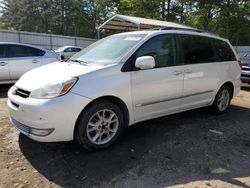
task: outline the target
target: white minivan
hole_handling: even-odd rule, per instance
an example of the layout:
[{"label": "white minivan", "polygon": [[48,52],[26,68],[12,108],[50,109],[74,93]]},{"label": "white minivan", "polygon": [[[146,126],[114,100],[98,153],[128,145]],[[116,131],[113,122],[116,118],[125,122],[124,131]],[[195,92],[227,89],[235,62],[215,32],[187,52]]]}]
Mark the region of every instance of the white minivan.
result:
[{"label": "white minivan", "polygon": [[239,92],[241,84],[240,78],[241,69],[236,57],[235,51],[227,40],[214,35],[202,32],[167,29],[169,30],[145,31],[130,32],[113,35],[98,41],[75,55],[67,62],[58,62],[32,70],[23,75],[15,85],[8,91],[8,105],[12,124],[22,133],[35,140],[44,142],[67,141],[75,139],[84,147],[88,149],[101,149],[109,146],[116,141],[125,127],[146,120],[210,105],[214,111],[219,114],[224,112],[228,109],[231,99]]}]

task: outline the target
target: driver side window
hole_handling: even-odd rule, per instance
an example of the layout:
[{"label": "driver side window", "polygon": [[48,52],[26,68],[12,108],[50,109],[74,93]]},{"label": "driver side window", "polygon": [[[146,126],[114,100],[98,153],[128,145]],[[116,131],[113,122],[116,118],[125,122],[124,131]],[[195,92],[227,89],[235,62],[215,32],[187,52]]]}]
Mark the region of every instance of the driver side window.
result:
[{"label": "driver side window", "polygon": [[172,66],[176,65],[176,44],[174,35],[160,35],[150,39],[138,50],[136,54],[136,58],[143,56],[150,56],[154,57],[156,66],[154,67],[157,67],[155,68]]}]

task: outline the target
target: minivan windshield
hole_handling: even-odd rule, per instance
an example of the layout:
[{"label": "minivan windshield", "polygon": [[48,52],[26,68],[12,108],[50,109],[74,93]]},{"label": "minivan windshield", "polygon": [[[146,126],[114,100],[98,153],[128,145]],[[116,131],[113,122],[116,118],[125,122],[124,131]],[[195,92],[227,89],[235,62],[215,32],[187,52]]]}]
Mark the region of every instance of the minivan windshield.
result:
[{"label": "minivan windshield", "polygon": [[82,63],[86,64],[90,64],[107,65],[118,63],[121,58],[131,49],[141,40],[147,35],[145,34],[121,34],[117,35],[113,35],[102,39],[94,43],[88,47],[84,49],[70,58],[69,61]]}]

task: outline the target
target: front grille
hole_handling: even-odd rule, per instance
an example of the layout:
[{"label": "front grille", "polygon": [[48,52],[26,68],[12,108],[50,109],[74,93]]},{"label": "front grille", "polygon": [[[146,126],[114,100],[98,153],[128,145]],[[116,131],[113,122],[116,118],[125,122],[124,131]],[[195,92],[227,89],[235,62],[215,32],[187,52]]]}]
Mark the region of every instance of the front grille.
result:
[{"label": "front grille", "polygon": [[250,71],[250,66],[242,66],[242,70],[249,71]]},{"label": "front grille", "polygon": [[250,75],[243,75],[242,73],[241,77],[246,78],[250,78]]},{"label": "front grille", "polygon": [[242,67],[242,70],[250,71],[250,67],[246,68],[248,67]]},{"label": "front grille", "polygon": [[12,118],[10,119],[12,123],[18,130],[24,134],[26,134],[26,135],[30,133],[30,127],[26,126],[23,124],[19,122]]},{"label": "front grille", "polygon": [[19,88],[15,91],[15,94],[23,98],[28,98],[30,94],[30,92]]}]

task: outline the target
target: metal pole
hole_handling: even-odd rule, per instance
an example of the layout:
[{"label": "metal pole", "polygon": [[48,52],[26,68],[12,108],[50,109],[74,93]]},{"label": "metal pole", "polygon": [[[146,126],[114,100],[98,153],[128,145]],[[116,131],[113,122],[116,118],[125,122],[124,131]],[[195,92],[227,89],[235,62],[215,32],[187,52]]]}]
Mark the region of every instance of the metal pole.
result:
[{"label": "metal pole", "polygon": [[19,30],[18,32],[18,38],[20,44],[21,42],[21,34]]},{"label": "metal pole", "polygon": [[99,41],[100,37],[100,30],[101,29],[97,28],[97,38]]},{"label": "metal pole", "polygon": [[52,35],[50,33],[50,48],[53,49],[53,48]]}]

